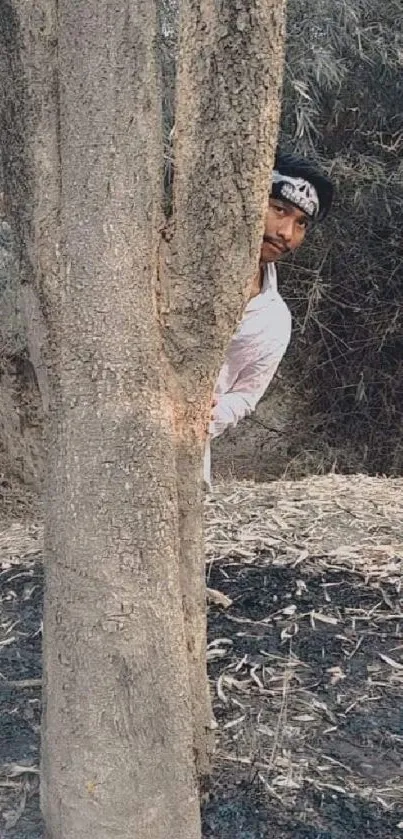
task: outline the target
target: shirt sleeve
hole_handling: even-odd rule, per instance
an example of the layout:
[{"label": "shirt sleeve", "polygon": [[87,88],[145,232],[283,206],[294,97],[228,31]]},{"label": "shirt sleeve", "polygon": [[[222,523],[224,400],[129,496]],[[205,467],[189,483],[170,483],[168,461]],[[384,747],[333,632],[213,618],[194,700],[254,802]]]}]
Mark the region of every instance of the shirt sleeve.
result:
[{"label": "shirt sleeve", "polygon": [[257,360],[245,365],[240,371],[237,378],[229,390],[225,393],[216,395],[217,403],[213,412],[213,419],[210,424],[209,432],[212,437],[216,437],[222,434],[227,427],[236,425],[244,417],[253,412],[273,378],[283,357],[289,343],[290,333],[290,328],[282,341],[278,340],[269,347],[264,355]]}]

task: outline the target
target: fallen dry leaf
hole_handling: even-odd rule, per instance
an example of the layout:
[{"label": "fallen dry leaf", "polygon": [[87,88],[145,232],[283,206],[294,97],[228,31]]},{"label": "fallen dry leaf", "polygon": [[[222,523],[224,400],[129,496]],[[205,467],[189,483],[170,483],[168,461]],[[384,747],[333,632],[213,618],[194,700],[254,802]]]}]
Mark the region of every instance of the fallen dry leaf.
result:
[{"label": "fallen dry leaf", "polygon": [[207,587],[207,600],[215,605],[223,607],[225,609],[229,608],[232,604],[233,601],[223,593],[217,590],[212,589]]},{"label": "fallen dry leaf", "polygon": [[384,654],[380,653],[379,652],[379,657],[386,663],[392,667],[394,669],[403,670],[403,663],[399,662],[388,656]]},{"label": "fallen dry leaf", "polygon": [[323,614],[323,613],[313,611],[310,613],[312,625],[316,621],[331,625],[337,625],[338,621],[335,617]]}]

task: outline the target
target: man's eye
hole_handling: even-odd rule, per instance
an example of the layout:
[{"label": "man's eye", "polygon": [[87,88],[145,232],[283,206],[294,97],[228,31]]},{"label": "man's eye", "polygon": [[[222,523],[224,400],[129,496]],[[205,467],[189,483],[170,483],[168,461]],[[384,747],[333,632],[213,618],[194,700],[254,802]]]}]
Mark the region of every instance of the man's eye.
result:
[{"label": "man's eye", "polygon": [[285,209],[283,207],[274,205],[275,212],[281,215],[283,215],[285,213]]}]

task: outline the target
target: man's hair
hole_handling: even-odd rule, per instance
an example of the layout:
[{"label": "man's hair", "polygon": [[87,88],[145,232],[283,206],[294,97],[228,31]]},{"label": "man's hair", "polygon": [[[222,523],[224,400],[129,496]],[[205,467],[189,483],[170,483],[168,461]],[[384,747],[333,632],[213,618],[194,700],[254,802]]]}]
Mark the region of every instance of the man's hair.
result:
[{"label": "man's hair", "polygon": [[274,169],[286,176],[298,178],[302,178],[310,183],[316,189],[319,200],[319,211],[316,220],[321,221],[326,217],[330,210],[333,201],[334,189],[332,182],[318,167],[315,163],[303,158],[277,150],[275,160]]}]

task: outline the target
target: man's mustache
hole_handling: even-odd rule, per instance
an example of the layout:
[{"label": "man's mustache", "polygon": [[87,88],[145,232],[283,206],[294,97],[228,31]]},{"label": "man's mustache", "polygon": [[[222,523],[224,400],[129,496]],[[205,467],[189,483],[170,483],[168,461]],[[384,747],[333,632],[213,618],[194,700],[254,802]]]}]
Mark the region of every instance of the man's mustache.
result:
[{"label": "man's mustache", "polygon": [[278,248],[284,253],[288,253],[289,252],[289,248],[281,241],[279,241],[265,235],[263,237],[263,242],[266,243],[273,245]]}]

